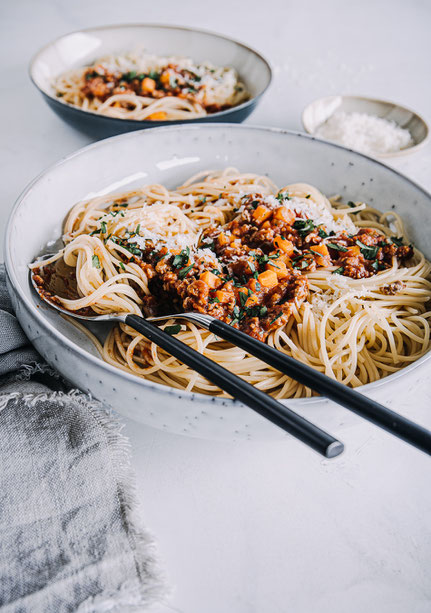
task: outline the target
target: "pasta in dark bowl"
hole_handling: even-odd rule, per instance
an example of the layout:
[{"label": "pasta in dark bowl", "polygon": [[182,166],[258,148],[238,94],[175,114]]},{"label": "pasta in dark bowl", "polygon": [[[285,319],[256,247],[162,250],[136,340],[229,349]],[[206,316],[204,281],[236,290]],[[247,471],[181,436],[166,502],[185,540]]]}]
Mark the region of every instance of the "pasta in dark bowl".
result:
[{"label": "pasta in dark bowl", "polygon": [[31,63],[30,74],[33,81],[52,109],[64,119],[76,127],[95,136],[105,137],[123,132],[171,123],[228,121],[241,122],[250,114],[271,82],[271,68],[261,55],[243,44],[216,34],[181,27],[149,25],[127,25],[96,28],[65,35],[39,51]]}]

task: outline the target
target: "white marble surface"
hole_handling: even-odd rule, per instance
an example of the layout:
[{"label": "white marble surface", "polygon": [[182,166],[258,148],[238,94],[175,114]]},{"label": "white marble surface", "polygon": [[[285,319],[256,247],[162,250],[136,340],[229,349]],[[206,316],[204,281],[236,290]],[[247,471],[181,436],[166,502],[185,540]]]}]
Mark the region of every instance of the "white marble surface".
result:
[{"label": "white marble surface", "polygon": [[[125,431],[130,437],[145,521],[157,537],[162,562],[174,591],[164,604],[152,608],[152,612],[213,613],[363,613],[423,613],[431,611],[430,458],[357,419],[340,433],[347,449],[342,457],[327,462],[297,443],[216,443],[172,436],[128,422]],[[306,103],[325,94],[352,93],[392,99],[412,107],[430,120],[431,87],[429,77],[431,4],[425,0],[348,2],[340,0],[294,2],[270,0],[257,4],[220,0],[216,3],[131,0],[122,3],[109,0],[40,1],[18,0],[2,4],[0,20],[2,132],[0,147],[1,186],[0,223],[3,229],[11,204],[29,180],[53,162],[90,141],[61,122],[45,105],[27,78],[28,59],[45,42],[68,31],[91,25],[137,21],[161,22],[206,27],[244,40],[264,52],[275,68],[275,81],[259,109],[250,117],[250,123],[300,129],[300,112]],[[388,403],[431,428],[431,385],[428,367],[415,372],[400,391],[388,392]],[[430,189],[431,145],[419,153],[396,160],[396,167]]]}]

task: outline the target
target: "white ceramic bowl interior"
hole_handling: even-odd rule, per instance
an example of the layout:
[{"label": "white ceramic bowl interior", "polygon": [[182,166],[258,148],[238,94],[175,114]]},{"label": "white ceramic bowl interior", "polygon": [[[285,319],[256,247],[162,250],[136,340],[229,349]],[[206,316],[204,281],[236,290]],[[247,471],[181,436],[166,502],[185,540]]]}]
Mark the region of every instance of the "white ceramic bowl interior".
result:
[{"label": "white ceramic bowl interior", "polygon": [[48,96],[55,98],[55,93],[52,86],[53,79],[69,69],[80,67],[90,63],[101,56],[133,50],[137,47],[144,47],[149,53],[157,55],[173,55],[190,57],[197,62],[209,61],[218,66],[231,66],[237,69],[252,98],[262,93],[270,83],[271,71],[267,63],[258,53],[241,43],[220,35],[206,31],[177,26],[145,24],[130,24],[94,28],[70,33],[50,43],[40,50],[33,59],[30,68],[30,74],[37,87]]},{"label": "white ceramic bowl interior", "polygon": [[316,130],[337,111],[364,113],[393,121],[402,128],[409,130],[414,143],[411,147],[392,153],[378,154],[378,158],[385,158],[401,156],[416,150],[420,146],[424,145],[429,136],[429,130],[427,122],[415,112],[407,108],[392,102],[364,97],[356,96],[343,96],[339,95],[320,98],[310,103],[304,110],[302,116],[302,122],[305,129],[309,134],[315,134]]},{"label": "white ceramic bowl interior", "polygon": [[[283,432],[244,406],[231,400],[178,391],[126,373],[102,361],[88,338],[37,298],[29,283],[28,265],[48,242],[60,237],[65,215],[77,201],[110,192],[129,189],[150,182],[158,182],[174,187],[199,170],[234,166],[243,171],[267,174],[280,186],[297,181],[309,181],[327,194],[339,194],[347,200],[363,200],[382,210],[395,210],[405,218],[409,235],[430,258],[429,228],[431,221],[431,197],[420,188],[404,177],[376,161],[338,146],[300,134],[273,129],[221,124],[188,126],[150,129],[104,140],[76,152],[41,174],[23,193],[14,207],[7,229],[5,256],[11,294],[18,317],[26,333],[42,355],[78,387],[88,391],[120,412],[146,424],[173,432],[194,436],[224,439],[240,438],[275,439],[285,436]],[[326,428],[335,429],[348,418],[348,412],[320,398],[306,400],[291,400],[286,403]],[[429,354],[399,373],[361,389],[377,398],[386,400],[388,389],[395,390],[397,384],[402,385],[407,374],[428,358]]]}]

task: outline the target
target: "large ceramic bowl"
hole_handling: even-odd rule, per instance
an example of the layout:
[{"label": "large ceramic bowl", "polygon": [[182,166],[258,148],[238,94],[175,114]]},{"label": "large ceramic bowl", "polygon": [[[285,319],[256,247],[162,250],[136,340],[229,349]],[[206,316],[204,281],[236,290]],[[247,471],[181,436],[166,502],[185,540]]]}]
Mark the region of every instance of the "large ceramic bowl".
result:
[{"label": "large ceramic bowl", "polygon": [[[175,390],[126,373],[102,361],[88,338],[47,306],[39,302],[29,284],[28,265],[47,243],[61,236],[62,222],[69,209],[79,200],[113,191],[124,190],[149,182],[159,182],[173,187],[200,170],[233,166],[245,171],[269,174],[279,186],[298,181],[309,181],[327,194],[339,193],[347,200],[364,200],[383,210],[392,209],[404,216],[410,237],[431,257],[429,230],[431,222],[431,197],[408,179],[376,161],[338,146],[301,134],[272,129],[232,125],[208,125],[152,129],[131,133],[106,140],[79,150],[41,174],[23,193],[14,207],[7,229],[5,256],[9,286],[18,317],[25,331],[40,353],[79,388],[85,390],[132,418],[158,428],[189,435],[223,439],[240,438],[282,438],[283,432],[241,404],[230,400]],[[288,400],[287,404],[331,431],[337,431],[338,427],[351,414],[320,398],[306,400]],[[409,379],[414,382],[415,370],[429,358],[429,354],[397,374],[361,388],[368,394],[387,403],[391,393],[394,399]]]},{"label": "large ceramic bowl", "polygon": [[[130,24],[87,29],[65,35],[47,45],[36,54],[30,64],[30,77],[48,104],[60,117],[80,130],[96,138],[102,138],[126,132],[168,124],[212,122],[242,122],[254,109],[271,82],[271,69],[267,61],[256,51],[241,43],[221,35],[201,30],[165,25],[141,24]],[[114,118],[82,110],[63,102],[56,96],[52,86],[53,80],[63,72],[92,63],[97,57],[132,50],[138,45],[144,45],[148,52],[158,55],[175,55],[190,57],[197,62],[209,61],[218,66],[229,66],[236,69],[251,95],[249,100],[233,108],[199,118],[175,121],[142,121]]]}]

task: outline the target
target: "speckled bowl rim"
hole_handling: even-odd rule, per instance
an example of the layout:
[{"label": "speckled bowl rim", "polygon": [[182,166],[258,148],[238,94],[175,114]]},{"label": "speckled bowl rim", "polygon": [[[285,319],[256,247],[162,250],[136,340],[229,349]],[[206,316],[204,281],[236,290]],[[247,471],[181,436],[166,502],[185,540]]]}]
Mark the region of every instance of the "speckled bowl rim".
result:
[{"label": "speckled bowl rim", "polygon": [[[209,35],[222,40],[231,42],[236,44],[257,57],[263,62],[268,72],[268,81],[265,87],[257,94],[246,101],[236,106],[210,115],[211,118],[226,117],[231,113],[235,111],[245,109],[257,103],[271,85],[273,78],[273,73],[270,62],[258,51],[252,47],[236,39],[210,30],[199,28],[194,28],[180,25],[157,23],[140,23],[113,24],[98,26],[75,30],[62,35],[53,40],[42,47],[34,54],[29,64],[28,73],[31,81],[41,94],[46,96],[55,102],[63,105],[68,109],[78,114],[88,116],[90,115],[108,120],[114,125],[121,126],[127,125],[134,126],[139,125],[147,129],[155,126],[152,121],[124,119],[102,115],[89,110],[84,110],[80,108],[60,101],[56,96],[40,87],[34,75],[34,67],[40,56],[44,51],[66,37],[74,34],[87,33],[122,28],[134,28],[139,27],[158,28],[180,30],[199,33]],[[157,121],[157,126],[162,127],[173,125],[181,125],[184,123],[193,122],[198,118],[189,118],[191,119]]]},{"label": "speckled bowl rim", "polygon": [[[401,108],[417,116],[424,124],[426,131],[425,137],[421,142],[414,145],[398,151],[390,153],[376,153],[374,158],[372,155],[361,154],[374,160],[395,158],[404,156],[415,152],[427,144],[430,139],[430,126],[423,116],[411,108],[393,101],[379,98],[373,98],[361,95],[349,94],[333,94],[335,95],[323,96],[315,99],[307,104],[304,108],[301,114],[301,121],[305,131],[310,135],[319,140],[332,144],[339,144],[334,142],[317,136],[308,128],[304,119],[305,114],[309,107],[320,100],[324,100],[336,97],[347,98],[354,98],[367,101],[387,104]],[[359,151],[348,149],[356,153],[360,153]]]},{"label": "speckled bowl rim", "polygon": [[[140,382],[144,389],[148,388],[167,396],[177,396],[191,400],[197,397],[200,402],[224,407],[240,403],[235,400],[223,397],[207,395],[197,392],[189,392],[165,385],[152,382],[133,374],[124,371],[91,354],[64,336],[46,319],[40,314],[39,310],[21,290],[20,285],[16,277],[10,251],[10,230],[13,219],[22,201],[30,195],[32,190],[43,177],[53,171],[59,166],[78,156],[83,152],[109,145],[120,139],[136,138],[141,132],[144,136],[148,133],[148,129],[114,136],[88,145],[64,157],[44,170],[25,188],[16,201],[10,213],[6,228],[5,245],[4,250],[6,270],[9,280],[17,295],[27,310],[31,312],[41,328],[58,342],[62,342],[73,352],[85,361],[103,368],[108,372],[122,377],[125,381]],[[431,194],[422,187],[401,173],[381,162],[371,157],[331,142],[325,141],[304,133],[278,128],[224,123],[199,125],[195,124],[149,128],[150,131],[176,132],[180,131],[219,130],[228,129],[233,130],[278,133],[320,142],[330,147],[347,151],[355,156],[364,158],[383,167],[391,173],[406,181],[425,195],[431,201]],[[384,378],[357,388],[359,392],[370,392],[395,380],[406,375],[431,358],[431,350],[411,364],[396,372]],[[322,401],[319,396],[309,398],[289,398],[281,401],[297,407],[311,405]]]}]

